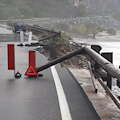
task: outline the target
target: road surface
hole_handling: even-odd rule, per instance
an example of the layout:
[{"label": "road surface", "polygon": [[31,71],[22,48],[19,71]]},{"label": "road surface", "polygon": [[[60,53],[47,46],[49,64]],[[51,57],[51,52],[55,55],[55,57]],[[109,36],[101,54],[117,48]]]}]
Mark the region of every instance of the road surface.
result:
[{"label": "road surface", "polygon": [[[86,95],[81,87],[73,76],[68,70],[69,69],[59,67],[59,64],[50,68],[47,69],[41,72],[44,76],[43,77],[33,78],[29,78],[24,76],[25,73],[28,67],[28,51],[35,49],[32,47],[20,47],[16,46],[19,43],[15,43],[15,58],[16,70],[21,70],[22,74],[22,78],[17,79],[14,78],[14,71],[8,71],[7,68],[7,42],[1,42],[0,45],[0,120],[100,120],[100,119]],[[36,65],[37,67],[47,63],[47,59],[42,55],[40,53],[36,52]]]}]

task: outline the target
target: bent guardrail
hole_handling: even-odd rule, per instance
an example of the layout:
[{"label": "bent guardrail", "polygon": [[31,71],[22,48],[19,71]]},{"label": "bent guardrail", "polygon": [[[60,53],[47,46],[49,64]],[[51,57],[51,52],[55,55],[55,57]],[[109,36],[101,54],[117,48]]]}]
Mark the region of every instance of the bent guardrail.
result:
[{"label": "bent guardrail", "polygon": [[[112,99],[114,102],[118,107],[120,110],[120,102],[117,97],[113,94],[111,90],[112,86],[112,77],[117,78],[118,82],[119,83],[120,83],[120,69],[117,68],[110,62],[102,56],[99,53],[99,52],[101,49],[100,47],[98,50],[94,50],[89,47],[85,46],[80,49],[66,55],[60,58],[54,60],[44,65],[37,68],[36,69],[37,72],[39,72],[48,68],[51,66],[66,60],[72,57],[73,57],[78,54],[86,54],[86,55],[88,59],[88,61],[90,61],[89,67],[91,67],[91,71],[90,71],[92,76],[93,82],[94,87],[97,94],[97,87],[95,83],[95,79],[94,76],[95,76],[106,91]],[[46,30],[42,28],[37,28],[33,29],[35,28],[33,26],[29,26],[29,29],[31,29],[38,31],[36,32],[41,32],[45,30],[45,31],[50,32],[52,33],[53,34],[49,36],[45,38],[44,38],[39,41],[36,43],[33,44],[36,45],[40,45],[40,43],[38,43],[42,40],[42,41],[46,39],[48,39],[57,35],[61,35],[59,34],[61,33],[53,31],[51,32],[51,30]],[[104,77],[107,82],[107,85],[103,83],[104,79],[103,79]],[[12,25],[12,23],[9,23],[9,25]],[[119,85],[120,85],[120,84],[117,84]]]},{"label": "bent guardrail", "polygon": [[[89,59],[91,63],[92,68],[93,66],[92,71],[93,73],[98,80],[99,82],[103,87],[107,93],[111,98],[117,106],[120,110],[120,102],[118,98],[113,94],[111,90],[112,88],[112,77],[115,78],[117,78],[118,81],[120,81],[120,70],[113,65],[112,63],[107,60],[102,56],[93,50],[88,47],[84,47],[85,53],[89,56],[88,59]],[[104,81],[103,76],[100,75],[97,70],[99,69],[102,68],[101,70],[103,69],[105,71],[104,74],[105,79],[107,82],[107,84],[104,83]],[[94,67],[97,62],[98,67],[99,66],[98,68],[94,68]],[[93,61],[91,61],[92,58]]]},{"label": "bent guardrail", "polygon": [[111,63],[100,55],[98,53],[91,49],[87,47],[84,47],[85,52],[97,63],[108,73],[119,80],[120,82],[120,70],[118,69]]},{"label": "bent guardrail", "polygon": [[[39,72],[48,68],[51,66],[61,62],[70,58],[76,55],[81,54],[85,54],[89,56],[94,62],[95,63],[97,63],[100,67],[97,68],[98,69],[102,68],[105,72],[104,71],[105,76],[103,77],[106,77],[106,81],[108,82],[107,86],[106,83],[105,85],[102,78],[98,72],[97,70],[96,72],[96,68],[94,69],[94,65],[91,64],[88,66],[92,65],[93,67],[91,70],[92,73],[93,71],[93,74],[90,75],[92,75],[92,79],[94,78],[93,75],[94,74],[94,75],[98,80],[103,87],[106,91],[107,93],[112,99],[119,109],[120,109],[120,102],[118,98],[113,94],[111,90],[112,86],[111,85],[112,77],[117,78],[120,82],[120,70],[115,67],[114,65],[104,58],[99,54],[90,48],[88,47],[82,47],[82,48],[73,52],[69,53],[69,54],[62,57],[54,60],[48,63],[37,68],[36,69],[37,72]],[[95,78],[93,81],[94,89],[95,87],[95,91],[97,94],[97,87],[95,82]],[[89,61],[91,62],[91,60]]]}]

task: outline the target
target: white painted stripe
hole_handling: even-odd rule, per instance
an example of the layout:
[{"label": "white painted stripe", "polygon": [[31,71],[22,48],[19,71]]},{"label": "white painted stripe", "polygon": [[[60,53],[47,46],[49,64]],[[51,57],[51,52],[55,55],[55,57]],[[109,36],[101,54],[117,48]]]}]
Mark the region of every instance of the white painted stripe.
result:
[{"label": "white painted stripe", "polygon": [[68,105],[64,91],[59,77],[57,72],[55,66],[52,66],[51,69],[53,76],[55,84],[58,97],[58,98],[60,109],[62,120],[72,120]]}]

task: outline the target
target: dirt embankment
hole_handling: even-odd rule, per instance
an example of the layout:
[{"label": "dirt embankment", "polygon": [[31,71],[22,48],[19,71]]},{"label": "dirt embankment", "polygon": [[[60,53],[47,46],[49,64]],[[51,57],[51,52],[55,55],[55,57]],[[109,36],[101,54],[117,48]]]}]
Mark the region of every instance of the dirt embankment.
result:
[{"label": "dirt embankment", "polygon": [[[47,57],[49,61],[53,60],[57,58],[59,58],[68,54],[72,52],[81,48],[83,46],[80,44],[76,44],[75,42],[71,41],[69,43],[63,44],[58,44],[53,46],[49,45],[41,47],[37,49],[39,52]],[[61,66],[65,67],[80,68],[87,68],[87,60],[85,56],[86,55],[80,54],[79,54],[75,56],[62,62],[61,65]]]}]

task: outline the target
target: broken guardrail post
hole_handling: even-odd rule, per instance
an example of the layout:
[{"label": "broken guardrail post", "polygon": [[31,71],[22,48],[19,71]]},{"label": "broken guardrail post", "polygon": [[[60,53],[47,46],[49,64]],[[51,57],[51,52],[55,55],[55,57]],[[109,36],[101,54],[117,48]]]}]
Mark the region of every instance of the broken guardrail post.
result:
[{"label": "broken guardrail post", "polygon": [[95,91],[96,94],[97,92],[98,91],[96,82],[93,72],[91,65],[91,64],[88,60],[88,66],[90,73],[92,81]]},{"label": "broken guardrail post", "polygon": [[54,60],[40,67],[38,67],[37,66],[36,71],[39,72],[48,68],[56,64],[68,59],[78,54],[82,54],[85,53],[85,52],[83,48],[80,49],[75,51],[68,54],[64,56]]},{"label": "broken guardrail post", "polygon": [[[91,69],[93,69],[91,64],[88,60],[88,65],[91,76],[94,88],[96,93],[98,92],[96,91],[98,91],[96,82],[95,78],[93,74],[93,70]],[[98,45],[91,45],[91,49],[92,49],[98,53],[99,55],[100,53],[100,49],[101,51],[102,47]],[[94,65],[92,66],[96,69],[99,69],[99,64],[95,62],[93,63]]]},{"label": "broken guardrail post", "polygon": [[47,37],[45,37],[39,40],[39,42],[33,43],[31,43],[31,46],[39,46],[41,44],[39,43],[45,40],[49,39],[53,37],[60,36],[61,35],[60,31],[59,33],[56,33]]}]

